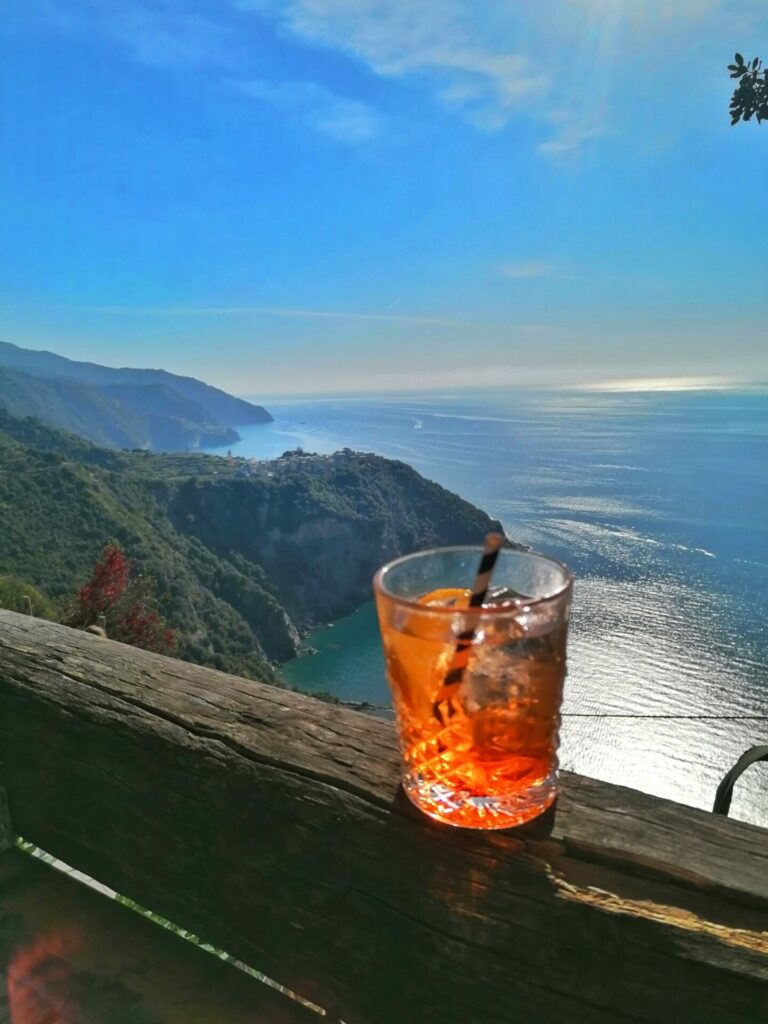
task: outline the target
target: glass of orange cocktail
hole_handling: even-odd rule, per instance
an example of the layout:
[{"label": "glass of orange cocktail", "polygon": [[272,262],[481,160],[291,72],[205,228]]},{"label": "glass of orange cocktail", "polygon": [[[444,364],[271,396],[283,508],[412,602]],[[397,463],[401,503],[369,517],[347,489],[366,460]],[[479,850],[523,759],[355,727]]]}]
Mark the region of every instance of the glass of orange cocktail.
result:
[{"label": "glass of orange cocktail", "polygon": [[424,551],[392,561],[376,574],[374,587],[390,686],[393,694],[403,760],[403,786],[411,801],[429,816],[451,825],[486,829],[507,828],[535,818],[554,802],[557,790],[557,755],[561,704],[566,667],[566,639],[573,580],[566,566],[534,552],[505,548],[498,552],[489,590],[481,607],[470,608],[470,596],[483,549],[469,546]]}]

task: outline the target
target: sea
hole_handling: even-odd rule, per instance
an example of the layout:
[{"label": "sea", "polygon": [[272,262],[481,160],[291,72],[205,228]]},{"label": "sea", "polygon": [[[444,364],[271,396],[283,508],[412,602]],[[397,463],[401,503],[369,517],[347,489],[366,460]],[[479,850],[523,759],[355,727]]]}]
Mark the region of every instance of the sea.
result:
[{"label": "sea", "polygon": [[[241,429],[242,441],[232,448],[235,455],[269,459],[292,447],[326,454],[345,447],[399,459],[500,519],[509,537],[566,562],[576,575],[560,756],[562,767],[709,810],[720,778],[748,746],[768,742],[768,387],[536,390],[491,389],[469,392],[291,398],[267,401],[274,423]],[[319,653],[286,663],[282,674],[292,686],[386,707],[390,704],[373,603],[347,618],[321,628],[308,639]],[[768,761],[751,767],[737,784],[730,816],[768,826]]]}]

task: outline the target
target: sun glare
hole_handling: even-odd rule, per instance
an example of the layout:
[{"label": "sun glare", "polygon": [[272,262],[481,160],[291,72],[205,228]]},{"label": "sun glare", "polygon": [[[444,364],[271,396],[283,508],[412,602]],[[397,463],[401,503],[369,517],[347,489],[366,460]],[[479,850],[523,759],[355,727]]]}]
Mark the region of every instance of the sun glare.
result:
[{"label": "sun glare", "polygon": [[579,390],[601,391],[668,392],[710,390],[729,390],[745,386],[745,382],[735,378],[717,377],[660,377],[658,378],[636,378],[590,383],[577,386]]}]

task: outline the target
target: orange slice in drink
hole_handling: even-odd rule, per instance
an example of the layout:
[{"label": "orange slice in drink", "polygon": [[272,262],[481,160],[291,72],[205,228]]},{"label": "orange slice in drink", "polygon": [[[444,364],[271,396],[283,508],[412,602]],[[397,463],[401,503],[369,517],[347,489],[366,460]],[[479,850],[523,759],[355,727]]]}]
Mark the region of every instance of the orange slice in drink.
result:
[{"label": "orange slice in drink", "polygon": [[[456,642],[449,616],[423,614],[414,610],[406,613],[396,626],[383,625],[383,636],[389,674],[396,700],[412,713],[421,716],[427,714],[451,664]],[[461,610],[468,607],[470,591],[458,588],[440,588],[420,596],[417,601],[420,605]]]}]

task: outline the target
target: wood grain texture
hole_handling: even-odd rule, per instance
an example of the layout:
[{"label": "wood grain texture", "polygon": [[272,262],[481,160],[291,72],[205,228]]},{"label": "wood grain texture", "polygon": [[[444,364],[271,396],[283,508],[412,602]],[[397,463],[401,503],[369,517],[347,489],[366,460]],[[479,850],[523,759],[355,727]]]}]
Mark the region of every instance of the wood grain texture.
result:
[{"label": "wood grain texture", "polygon": [[63,860],[191,930],[328,1009],[348,1024],[434,1021],[472,1024],[594,1022],[757,1022],[768,1018],[768,832],[586,778],[566,775],[556,811],[531,827],[502,833],[474,833],[435,825],[413,810],[399,790],[399,766],[391,724],[308,698],[154,655],[38,620],[0,611],[0,784],[6,788],[16,829]]}]

